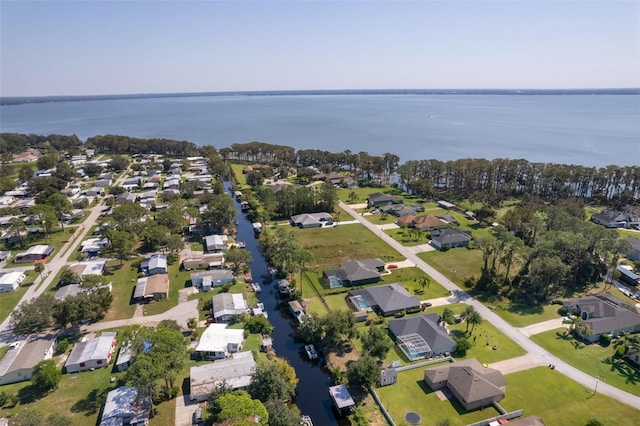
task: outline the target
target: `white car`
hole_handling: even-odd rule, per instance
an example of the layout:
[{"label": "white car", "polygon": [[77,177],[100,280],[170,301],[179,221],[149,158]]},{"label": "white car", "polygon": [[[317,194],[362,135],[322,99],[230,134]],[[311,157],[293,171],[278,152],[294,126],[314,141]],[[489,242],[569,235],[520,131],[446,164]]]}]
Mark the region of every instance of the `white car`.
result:
[{"label": "white car", "polygon": [[10,349],[15,349],[19,348],[21,343],[20,341],[15,341],[17,342],[14,342],[9,345]]}]

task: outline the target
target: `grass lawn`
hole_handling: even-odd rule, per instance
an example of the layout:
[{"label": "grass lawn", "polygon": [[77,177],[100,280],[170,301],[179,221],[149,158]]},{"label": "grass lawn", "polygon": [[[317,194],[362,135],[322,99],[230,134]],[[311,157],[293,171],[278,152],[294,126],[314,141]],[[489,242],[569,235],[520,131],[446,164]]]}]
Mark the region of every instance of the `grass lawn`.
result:
[{"label": "grass lawn", "polygon": [[563,334],[566,328],[560,328],[532,336],[531,339],[562,360],[594,377],[602,376],[607,383],[640,397],[640,372],[632,369],[622,362],[617,361],[612,364],[610,358],[614,351],[613,343],[608,347],[603,347],[598,344],[580,345],[572,336]]},{"label": "grass lawn", "polygon": [[434,251],[419,253],[418,257],[431,265],[453,282],[461,286],[465,279],[472,276],[479,277],[482,264],[482,251],[478,249],[455,248],[447,251]]},{"label": "grass lawn", "polygon": [[27,276],[21,285],[15,291],[4,293],[0,293],[0,322],[4,321],[9,315],[24,295],[29,287],[37,280],[37,273],[33,270],[29,270],[24,273]]},{"label": "grass lawn", "polygon": [[20,402],[14,407],[3,407],[3,414],[8,415],[13,414],[31,407],[36,407],[45,414],[57,413],[69,417],[71,425],[78,426],[92,425],[97,423],[98,416],[104,403],[107,393],[118,386],[118,382],[110,383],[110,377],[122,378],[124,373],[112,373],[111,367],[74,374],[64,374],[57,390],[35,401],[34,396],[30,391],[30,381],[3,386],[2,391],[18,396]]},{"label": "grass lawn", "polygon": [[[124,319],[133,317],[136,306],[135,304],[130,304],[137,280],[138,274],[137,259],[124,261],[122,267],[119,260],[112,260],[107,263],[108,278],[111,280],[112,288],[113,301],[110,309],[103,320],[108,321],[119,319]],[[135,267],[131,267],[133,263],[137,263]]]},{"label": "grass lawn", "polygon": [[30,246],[37,245],[50,245],[54,247],[54,251],[48,259],[47,262],[57,255],[62,247],[68,240],[71,235],[67,226],[64,231],[59,229],[50,234],[51,239],[47,240],[40,238],[30,241],[27,246],[26,243],[24,248],[20,248],[19,246],[13,246],[9,247],[2,243],[3,250],[11,251],[11,255],[3,266],[3,268],[9,268],[30,265],[30,263],[14,263],[13,260],[17,253],[25,252]]},{"label": "grass lawn", "polygon": [[379,258],[386,262],[403,260],[402,256],[362,225],[355,224],[328,228],[319,228],[305,229],[293,228],[300,243],[314,255],[314,263],[309,266],[313,269],[322,270],[347,262],[372,258]]},{"label": "grass lawn", "polygon": [[[475,337],[475,345],[469,350],[464,358],[476,358],[482,363],[491,363],[523,355],[527,352],[489,322],[485,320],[479,325],[475,329],[470,339],[473,344]],[[451,309],[455,315],[463,312],[466,306],[465,304],[452,304],[445,306],[439,306],[431,308],[427,308],[427,312],[434,312],[441,315],[445,308]],[[453,336],[458,333],[464,333],[468,326],[464,323],[449,325],[448,328]],[[492,347],[496,347],[495,351]]]},{"label": "grass lawn", "polygon": [[231,166],[233,172],[235,176],[237,182],[239,186],[243,187],[247,185],[246,182],[246,175],[242,173],[243,169],[245,168],[247,164],[242,164],[232,163]]},{"label": "grass lawn", "polygon": [[533,306],[529,305],[523,306],[516,306],[507,301],[507,302],[498,305],[493,309],[496,314],[515,327],[522,327],[560,317],[557,311],[560,306],[556,305]]},{"label": "grass lawn", "polygon": [[413,246],[425,244],[430,243],[426,232],[420,232],[413,230],[409,228],[404,229],[400,228],[390,229],[383,231],[387,234],[400,243],[404,246]]},{"label": "grass lawn", "polygon": [[636,425],[640,416],[640,412],[611,398],[601,394],[593,395],[593,389],[589,389],[546,367],[540,367],[511,374],[504,376],[507,382],[506,397],[500,404],[509,411],[524,408],[524,415],[538,415],[549,425],[584,426],[590,418],[594,418],[607,425]]}]

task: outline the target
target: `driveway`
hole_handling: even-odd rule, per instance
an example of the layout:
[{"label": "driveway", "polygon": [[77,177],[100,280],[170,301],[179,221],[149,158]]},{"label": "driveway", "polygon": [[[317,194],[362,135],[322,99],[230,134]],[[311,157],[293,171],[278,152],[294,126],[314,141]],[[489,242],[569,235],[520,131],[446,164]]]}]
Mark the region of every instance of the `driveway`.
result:
[{"label": "driveway", "polygon": [[563,326],[563,318],[555,318],[550,320],[530,325],[525,327],[519,328],[520,332],[526,336],[529,337],[533,335],[559,328]]},{"label": "driveway", "polygon": [[200,404],[196,402],[190,400],[189,395],[181,395],[176,398],[175,417],[175,426],[189,426],[193,424],[193,415],[197,407],[199,407],[205,410],[204,404]]},{"label": "driveway", "polygon": [[[377,227],[344,203],[340,201],[339,206],[399,252],[434,279],[445,288],[451,291],[458,301],[469,304],[475,308],[485,320],[491,323],[528,352],[535,360],[535,365],[555,365],[555,370],[573,380],[590,389],[594,388],[598,380],[561,360],[533,342],[518,329],[514,327],[481,303],[462,290],[454,283],[418,257],[410,250],[403,246],[385,233],[379,231]],[[598,386],[598,391],[621,402],[634,408],[640,407],[640,397],[631,394],[601,381]]]}]

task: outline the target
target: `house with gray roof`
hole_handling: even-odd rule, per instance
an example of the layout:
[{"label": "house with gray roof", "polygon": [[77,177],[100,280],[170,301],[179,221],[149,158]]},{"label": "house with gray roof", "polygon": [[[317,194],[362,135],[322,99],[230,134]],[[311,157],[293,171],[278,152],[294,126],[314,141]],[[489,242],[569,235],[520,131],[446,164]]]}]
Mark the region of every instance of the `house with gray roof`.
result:
[{"label": "house with gray roof", "polygon": [[167,257],[162,254],[154,254],[142,260],[140,268],[143,273],[148,276],[159,274],[166,274],[168,266],[167,265]]},{"label": "house with gray roof", "polygon": [[640,261],[640,238],[636,237],[629,237],[625,239],[629,242],[631,248],[629,252],[626,257],[631,260],[636,261]]},{"label": "house with gray roof", "polygon": [[51,334],[32,337],[20,346],[15,348],[10,348],[0,362],[0,385],[15,383],[32,380],[34,367],[40,362],[52,358],[56,348],[56,336]]},{"label": "house with gray roof", "polygon": [[138,394],[138,389],[134,387],[127,387],[123,386],[108,392],[105,404],[100,421],[98,426],[122,426],[126,425],[135,426],[144,426],[148,424],[152,406],[150,396],[143,396]]},{"label": "house with gray roof", "polygon": [[293,216],[289,219],[292,226],[296,226],[300,228],[310,228],[328,226],[333,224],[332,218],[330,214],[325,212],[321,212],[317,213],[306,213]]},{"label": "house with gray roof", "polygon": [[399,204],[403,203],[403,199],[400,197],[379,192],[377,192],[369,195],[367,199],[367,204],[369,208],[373,207],[377,207],[385,205],[395,204]]},{"label": "house with gray roof", "polygon": [[244,389],[249,386],[252,377],[256,369],[256,362],[251,351],[233,353],[229,358],[214,361],[214,362],[198,366],[191,367],[190,372],[190,394],[189,396],[192,401],[203,401],[220,385],[224,383],[233,390]]},{"label": "house with gray roof", "polygon": [[216,269],[200,272],[195,272],[190,274],[192,286],[197,288],[201,291],[210,291],[214,287],[218,287],[225,283],[231,282],[233,279],[233,272],[228,269]]},{"label": "house with gray roof", "polygon": [[385,270],[385,264],[380,258],[373,258],[364,260],[346,263],[342,264],[338,269],[323,271],[323,280],[330,288],[344,286],[355,286],[373,283],[379,281],[381,277],[381,273]]},{"label": "house with gray roof", "polygon": [[216,322],[228,322],[232,321],[236,315],[240,315],[247,312],[248,307],[246,301],[242,293],[220,293],[212,297],[212,312]]},{"label": "house with gray roof", "polygon": [[640,216],[639,216],[632,212],[616,211],[617,210],[604,209],[604,210],[591,216],[591,221],[608,228],[627,228],[627,229],[640,226]]},{"label": "house with gray roof", "polygon": [[470,236],[458,229],[438,229],[431,232],[431,245],[435,247],[436,249],[441,250],[449,248],[464,247],[470,246]]},{"label": "house with gray roof", "polygon": [[[640,315],[628,309],[623,301],[611,296],[607,297],[589,296],[583,298],[571,299],[564,302],[563,306],[571,312],[576,312],[582,320],[576,328],[576,332],[585,340],[592,342],[597,342],[602,334],[608,334],[612,336],[616,336],[640,332]],[[588,328],[588,332],[581,331],[584,327]]]},{"label": "house with gray roof", "polygon": [[394,283],[370,287],[358,290],[353,290],[348,292],[348,298],[354,307],[360,310],[369,308],[385,316],[393,315],[404,311],[408,309],[419,308],[420,302],[416,296],[412,296],[400,283]]},{"label": "house with gray roof", "polygon": [[506,381],[499,370],[484,367],[474,358],[438,366],[424,370],[424,381],[435,391],[445,388],[450,391],[466,410],[473,410],[487,406],[499,401],[505,397]]},{"label": "house with gray roof", "polygon": [[438,315],[434,313],[430,313],[422,315],[396,319],[389,321],[389,330],[395,337],[396,343],[410,360],[414,360],[453,353],[457,348],[455,341],[450,337],[443,323]]},{"label": "house with gray roof", "polygon": [[219,235],[215,234],[213,235],[209,235],[204,238],[204,242],[205,248],[207,252],[223,252],[227,250],[228,246],[228,235]]},{"label": "house with gray roof", "polygon": [[380,207],[380,212],[390,214],[397,217],[402,217],[415,215],[417,213],[416,209],[412,206],[401,204],[393,204]]}]

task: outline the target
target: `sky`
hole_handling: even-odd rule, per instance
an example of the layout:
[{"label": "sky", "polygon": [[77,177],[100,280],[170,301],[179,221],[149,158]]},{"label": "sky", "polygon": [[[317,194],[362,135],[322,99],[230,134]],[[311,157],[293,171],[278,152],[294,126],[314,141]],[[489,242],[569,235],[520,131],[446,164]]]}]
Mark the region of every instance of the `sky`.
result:
[{"label": "sky", "polygon": [[618,1],[507,0],[499,1],[237,1],[106,1],[0,1],[0,96],[37,96],[269,90],[506,88],[519,89],[566,88],[640,88],[640,0]]}]

